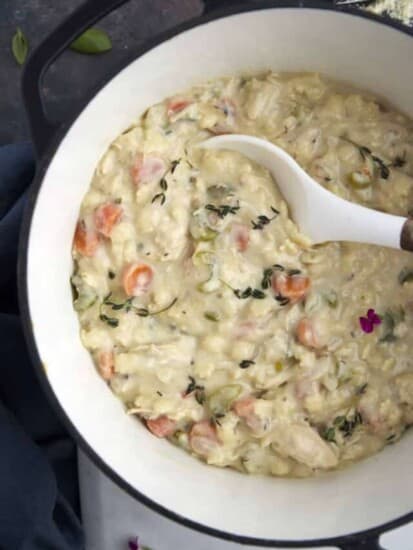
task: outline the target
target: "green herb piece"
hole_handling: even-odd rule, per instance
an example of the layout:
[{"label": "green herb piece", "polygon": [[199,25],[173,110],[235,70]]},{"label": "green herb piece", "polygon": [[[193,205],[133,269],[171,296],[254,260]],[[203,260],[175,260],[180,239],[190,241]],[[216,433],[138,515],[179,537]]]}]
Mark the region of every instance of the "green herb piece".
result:
[{"label": "green herb piece", "polygon": [[109,36],[105,31],[97,28],[90,28],[73,41],[70,46],[70,49],[79,53],[86,54],[102,54],[112,49],[112,44]]},{"label": "green herb piece", "polygon": [[346,420],[346,417],[344,416],[338,416],[334,419],[333,423],[335,427],[336,426],[339,427],[343,425],[343,424]]},{"label": "green herb piece", "polygon": [[338,298],[337,294],[334,290],[330,290],[326,292],[323,295],[326,301],[331,308],[336,308],[338,303]]},{"label": "green herb piece", "polygon": [[204,318],[210,321],[214,322],[218,322],[219,318],[217,313],[210,311],[206,311],[204,314]]},{"label": "green herb piece", "polygon": [[212,415],[210,419],[210,420],[212,426],[216,425],[221,426],[221,424],[219,420],[225,417],[225,414],[223,413],[217,413],[216,415]]},{"label": "green herb piece", "polygon": [[364,383],[363,385],[359,386],[356,390],[356,395],[363,395],[365,393],[368,386],[368,383]]},{"label": "green herb piece", "polygon": [[159,200],[161,205],[162,205],[165,203],[166,199],[165,193],[163,192],[157,194],[153,197],[151,202],[154,203],[158,200]]},{"label": "green herb piece", "polygon": [[134,308],[135,313],[139,316],[142,317],[148,317],[150,314],[148,309],[146,308]]},{"label": "green herb piece", "polygon": [[263,215],[259,215],[256,221],[251,220],[253,230],[261,230],[272,221],[279,215],[279,211],[273,207],[271,206],[270,208],[274,214],[271,218],[266,217],[268,216]]},{"label": "green herb piece", "polygon": [[329,442],[336,442],[335,439],[335,429],[332,427],[328,427],[330,428],[326,428],[321,434],[322,438]]},{"label": "green herb piece", "polygon": [[379,157],[373,154],[369,148],[360,145],[347,138],[343,137],[344,140],[350,143],[358,149],[362,158],[367,164],[367,173],[363,171],[357,171],[350,174],[350,182],[355,187],[361,189],[368,186],[372,183],[373,172],[372,168],[376,168],[378,171],[381,179],[388,180],[390,173],[389,167],[394,166],[393,162],[388,165]]},{"label": "green herb piece", "polygon": [[290,298],[282,296],[281,294],[278,294],[274,296],[274,298],[281,306],[285,306],[286,305],[290,302]]},{"label": "green herb piece", "polygon": [[132,304],[134,297],[128,298],[124,303],[116,303],[110,300],[112,294],[110,292],[104,299],[102,305],[110,306],[112,310],[117,311],[124,309],[127,312],[133,310],[138,316],[145,317],[157,315],[163,313],[169,309],[177,302],[177,298],[174,298],[170,304],[161,309],[156,311],[150,312],[147,308],[137,307]]},{"label": "green herb piece", "polygon": [[12,38],[11,47],[13,55],[16,61],[19,65],[23,65],[26,59],[28,53],[29,47],[28,41],[22,30],[18,27],[13,37]]},{"label": "green herb piece", "polygon": [[87,288],[82,290],[77,296],[74,302],[74,309],[79,312],[83,312],[91,307],[95,304],[97,300],[97,296],[95,292],[91,289]]},{"label": "green herb piece", "polygon": [[233,289],[234,294],[240,299],[245,299],[251,297],[255,298],[256,299],[262,299],[266,297],[266,295],[262,290],[258,289],[252,289],[252,287],[248,287],[244,290],[238,289]]},{"label": "green herb piece", "polygon": [[403,155],[397,155],[392,162],[391,165],[392,166],[396,168],[397,168],[405,166],[406,162],[406,152],[404,152]]},{"label": "green herb piece", "polygon": [[239,363],[239,367],[242,369],[245,369],[250,367],[250,366],[255,364],[255,361],[251,360],[243,360]]},{"label": "green herb piece", "polygon": [[284,368],[283,364],[279,361],[275,363],[274,368],[277,373],[278,373],[282,372]]},{"label": "green herb piece", "polygon": [[263,289],[267,289],[271,286],[271,282],[273,271],[273,269],[272,268],[268,268],[263,270],[263,277],[261,282],[261,286]]},{"label": "green herb piece", "polygon": [[229,214],[236,214],[240,207],[238,206],[222,205],[216,206],[212,204],[207,204],[205,207],[206,210],[213,212],[217,214],[219,218],[223,219],[224,218]]},{"label": "green herb piece", "polygon": [[242,291],[239,289],[232,290],[237,298],[241,299],[245,299],[251,296],[252,292],[252,288],[251,287],[247,287],[246,289]]},{"label": "green herb piece", "polygon": [[357,411],[352,418],[347,418],[344,416],[339,416],[334,419],[333,423],[343,434],[346,438],[351,436],[358,425],[362,424],[362,418],[361,414]]},{"label": "green herb piece", "polygon": [[251,295],[253,298],[258,299],[263,299],[267,296],[266,295],[262,290],[258,289],[253,289]]},{"label": "green herb piece", "polygon": [[380,176],[381,178],[386,180],[389,178],[390,172],[389,167],[385,164],[383,160],[378,157],[374,155],[371,155],[371,157],[375,163],[379,171]]},{"label": "green herb piece", "polygon": [[289,269],[287,272],[287,273],[289,276],[293,276],[301,274],[301,270],[297,269]]},{"label": "green herb piece", "polygon": [[100,320],[106,323],[113,328],[118,326],[119,324],[119,320],[115,318],[108,317],[108,316],[104,314],[100,314],[99,316]]},{"label": "green herb piece", "polygon": [[206,399],[205,392],[203,389],[196,389],[194,394],[195,398],[195,399],[199,405],[203,405],[204,404]]},{"label": "green herb piece", "polygon": [[108,278],[112,280],[116,277],[116,275],[113,271],[109,270],[108,273]]},{"label": "green herb piece", "polygon": [[396,438],[396,434],[392,434],[386,438],[386,440],[389,444],[390,443]]},{"label": "green herb piece", "polygon": [[165,191],[168,189],[168,185],[166,180],[163,176],[163,179],[162,177],[159,184],[162,190]]},{"label": "green herb piece", "polygon": [[115,198],[113,202],[116,204],[121,204],[122,202],[122,198]]},{"label": "green herb piece", "polygon": [[149,311],[149,315],[153,316],[158,315],[165,312],[174,306],[178,299],[176,296],[168,305],[161,309],[156,311],[150,312]]},{"label": "green herb piece", "polygon": [[400,272],[398,278],[399,283],[402,285],[406,283],[413,282],[413,269],[405,268],[403,268]]},{"label": "green herb piece", "polygon": [[[264,289],[268,289],[271,285],[271,279],[274,271],[285,271],[285,267],[279,264],[274,264],[274,265],[268,268],[264,269],[263,273],[263,277],[261,283],[261,287]],[[290,275],[295,275],[301,273],[301,271],[297,269],[292,269],[288,271],[289,276]]]},{"label": "green herb piece", "polygon": [[171,162],[171,166],[170,170],[171,174],[173,174],[176,168],[179,164],[181,161],[181,159],[177,160],[175,160]]},{"label": "green herb piece", "polygon": [[394,333],[397,324],[404,321],[405,314],[403,308],[401,307],[397,310],[388,310],[383,314],[382,319],[382,335],[378,342],[386,343],[390,343],[396,341],[397,337]]},{"label": "green herb piece", "polygon": [[204,386],[200,385],[198,385],[194,377],[190,376],[188,376],[188,377],[190,381],[187,387],[184,392],[184,396],[186,396],[192,393],[197,390],[204,390]]},{"label": "green herb piece", "polygon": [[132,307],[132,302],[133,298],[128,298],[125,302],[121,303],[116,303],[112,301],[111,300],[112,293],[110,293],[104,298],[103,303],[103,305],[109,306],[113,309],[112,310],[116,311],[124,309],[128,312],[133,306]]},{"label": "green herb piece", "polygon": [[214,391],[207,399],[209,408],[214,419],[223,417],[230,408],[232,404],[238,397],[242,391],[242,386],[238,384],[230,384],[221,387]]}]

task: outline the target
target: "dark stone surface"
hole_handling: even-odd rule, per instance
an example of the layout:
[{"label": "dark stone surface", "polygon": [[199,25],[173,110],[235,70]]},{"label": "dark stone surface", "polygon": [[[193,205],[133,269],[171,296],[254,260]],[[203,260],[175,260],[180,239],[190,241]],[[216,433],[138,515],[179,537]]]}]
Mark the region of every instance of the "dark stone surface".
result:
[{"label": "dark stone surface", "polygon": [[[48,113],[52,119],[63,120],[72,113],[76,112],[77,106],[107,75],[114,72],[144,40],[183,21],[199,15],[202,10],[202,0],[130,0],[126,4],[108,16],[97,25],[109,33],[113,43],[113,50],[100,56],[86,56],[68,50],[51,66],[44,83],[44,92]],[[66,17],[81,4],[83,0],[0,0],[0,144],[28,139],[28,131],[20,91],[21,68],[16,63],[11,53],[10,46],[11,39],[17,27],[21,28],[27,37],[31,48],[35,47],[48,32],[53,29]]]}]

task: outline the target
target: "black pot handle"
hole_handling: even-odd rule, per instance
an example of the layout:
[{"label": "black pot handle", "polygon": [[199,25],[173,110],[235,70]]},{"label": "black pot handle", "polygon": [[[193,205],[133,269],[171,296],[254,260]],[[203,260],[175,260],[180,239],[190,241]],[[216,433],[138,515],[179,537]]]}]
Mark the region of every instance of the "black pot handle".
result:
[{"label": "black pot handle", "polygon": [[380,533],[374,535],[357,537],[358,536],[350,536],[343,538],[343,542],[339,545],[340,550],[385,550],[380,544],[379,539]]},{"label": "black pot handle", "polygon": [[[38,159],[45,152],[58,128],[59,124],[52,122],[48,117],[45,111],[42,95],[42,84],[45,73],[51,64],[71,43],[75,38],[99,20],[129,0],[87,0],[67,18],[67,19],[42,41],[30,56],[26,64],[22,79],[22,93],[30,128],[31,135]],[[241,0],[204,0],[205,12],[235,4],[240,4]]]},{"label": "black pot handle", "polygon": [[87,0],[70,16],[59,26],[33,51],[26,64],[22,79],[22,93],[30,127],[31,135],[38,158],[44,153],[59,125],[50,121],[45,112],[41,91],[44,74],[50,65],[71,43],[75,38],[100,19],[128,0]]},{"label": "black pot handle", "polygon": [[235,5],[240,5],[240,6],[244,3],[251,1],[249,0],[204,0],[204,11],[205,13],[228,7]]}]

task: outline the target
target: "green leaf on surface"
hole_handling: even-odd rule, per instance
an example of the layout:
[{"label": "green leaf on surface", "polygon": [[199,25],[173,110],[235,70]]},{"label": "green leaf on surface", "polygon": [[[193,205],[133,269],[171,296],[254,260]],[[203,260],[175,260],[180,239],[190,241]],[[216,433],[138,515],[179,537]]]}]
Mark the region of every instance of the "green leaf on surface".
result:
[{"label": "green leaf on surface", "polygon": [[79,53],[92,55],[104,53],[112,49],[112,43],[110,38],[106,32],[100,29],[94,28],[90,28],[72,42],[70,49]]},{"label": "green leaf on surface", "polygon": [[17,28],[16,32],[12,38],[11,48],[14,57],[16,61],[19,65],[23,65],[26,59],[28,53],[29,45],[28,41],[26,37],[20,28]]}]

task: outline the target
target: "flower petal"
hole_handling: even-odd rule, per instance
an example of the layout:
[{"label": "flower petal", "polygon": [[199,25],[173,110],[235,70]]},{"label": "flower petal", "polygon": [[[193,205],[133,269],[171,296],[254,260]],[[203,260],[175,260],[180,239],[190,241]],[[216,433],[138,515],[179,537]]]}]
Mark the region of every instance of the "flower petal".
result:
[{"label": "flower petal", "polygon": [[373,330],[373,323],[366,317],[360,317],[359,320],[360,326],[363,332],[367,333],[371,333]]},{"label": "flower petal", "polygon": [[382,321],[380,317],[376,313],[372,319],[372,323],[375,325],[380,325]]}]

